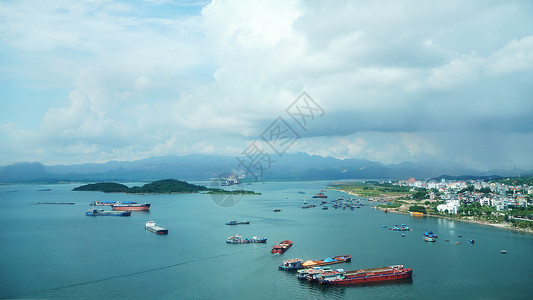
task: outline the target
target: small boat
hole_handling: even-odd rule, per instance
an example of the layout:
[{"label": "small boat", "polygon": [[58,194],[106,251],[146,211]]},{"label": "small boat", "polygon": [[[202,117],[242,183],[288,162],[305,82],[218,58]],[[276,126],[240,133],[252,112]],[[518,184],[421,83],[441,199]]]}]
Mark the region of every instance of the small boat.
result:
[{"label": "small boat", "polygon": [[405,234],[402,233],[401,236],[404,237],[405,237]]},{"label": "small boat", "polygon": [[111,205],[111,206],[113,210],[122,211],[146,211],[150,209],[151,204],[142,204],[128,203],[116,202],[115,204]]},{"label": "small boat", "polygon": [[298,194],[304,194],[306,193],[302,191],[298,191]]},{"label": "small boat", "polygon": [[91,210],[87,210],[85,214],[88,216],[130,216],[132,212],[128,211],[105,211],[102,209],[89,209]]},{"label": "small boat", "polygon": [[230,236],[226,241],[226,243],[234,244],[238,244],[257,243],[266,243],[267,239],[268,238],[259,238],[255,237],[251,238],[243,238],[242,236],[238,235],[233,235],[235,236]]},{"label": "small boat", "polygon": [[287,251],[293,244],[293,242],[289,240],[285,240],[278,244],[273,246],[271,253],[283,253]]},{"label": "small boat", "polygon": [[407,225],[403,224],[400,225],[402,226],[396,225],[391,229],[394,231],[410,231],[410,229]]},{"label": "small boat", "polygon": [[279,209],[274,209],[273,212],[280,212],[283,210]]},{"label": "small boat", "polygon": [[325,204],[322,208],[322,210],[328,210],[328,206],[326,205]]},{"label": "small boat", "polygon": [[341,268],[331,272],[327,272],[317,275],[317,280],[322,284],[335,285],[358,284],[374,282],[379,282],[396,280],[410,278],[412,277],[412,268],[404,268],[402,264],[393,266],[379,268],[363,269],[351,271],[345,271]]},{"label": "small boat", "polygon": [[250,224],[250,221],[241,221],[234,220],[224,223],[227,225],[235,225],[246,224]]},{"label": "small boat", "polygon": [[507,254],[507,251],[502,249],[500,252],[502,254]]},{"label": "small boat", "polygon": [[458,237],[462,237],[462,235],[460,234],[458,234]]},{"label": "small boat", "polygon": [[432,237],[426,237],[424,238],[425,242],[436,242],[436,239]]},{"label": "small boat", "polygon": [[[163,235],[168,234],[168,229],[155,225],[157,224],[153,221],[151,220],[145,223],[145,229],[155,233],[159,235]],[[129,213],[131,213],[130,211]]]},{"label": "small boat", "polygon": [[278,266],[278,269],[283,270],[294,270],[301,269],[303,260],[298,258],[294,258],[296,259],[292,259],[284,261],[282,265]]},{"label": "small boat", "polygon": [[321,193],[317,193],[316,195],[312,196],[312,198],[328,198],[325,194]]},{"label": "small boat", "polygon": [[470,240],[466,241],[472,244],[476,243],[475,242],[475,240]]},{"label": "small boat", "polygon": [[431,238],[438,238],[436,237],[438,236],[431,231],[427,231],[429,232],[425,232],[424,235],[425,236]]},{"label": "small boat", "polygon": [[461,242],[457,242],[454,244],[459,245],[461,244]]}]

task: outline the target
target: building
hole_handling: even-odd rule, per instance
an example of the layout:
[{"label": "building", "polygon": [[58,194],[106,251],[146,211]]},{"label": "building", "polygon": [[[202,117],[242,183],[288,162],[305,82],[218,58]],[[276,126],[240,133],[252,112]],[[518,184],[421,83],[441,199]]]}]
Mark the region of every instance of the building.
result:
[{"label": "building", "polygon": [[442,204],[437,206],[437,210],[440,212],[455,214],[457,214],[460,204],[459,200],[455,199],[453,200],[447,200],[445,204]]}]

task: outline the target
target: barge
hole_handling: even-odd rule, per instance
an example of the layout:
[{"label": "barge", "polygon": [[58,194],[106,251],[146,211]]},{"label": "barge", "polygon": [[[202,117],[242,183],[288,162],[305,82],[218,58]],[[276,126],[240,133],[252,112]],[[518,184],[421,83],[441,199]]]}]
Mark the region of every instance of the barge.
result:
[{"label": "barge", "polygon": [[85,214],[88,216],[130,216],[132,212],[128,211],[106,211],[102,209],[88,209]]},{"label": "barge", "polygon": [[412,277],[412,268],[404,268],[403,265],[395,265],[393,266],[367,269],[363,269],[351,271],[345,271],[341,269],[338,269],[332,272],[325,272],[316,276],[320,284],[334,285],[363,284],[365,283],[390,281],[404,279]]},{"label": "barge", "polygon": [[293,242],[289,240],[285,240],[278,244],[273,246],[271,253],[283,253],[287,251],[293,244]]},{"label": "barge", "polygon": [[328,258],[321,260],[309,260],[304,262],[300,259],[294,259],[283,261],[283,265],[279,265],[279,269],[284,270],[293,270],[305,268],[309,268],[325,266],[340,263],[347,262],[351,262],[351,255],[343,255],[341,256],[336,256],[332,258],[328,257]]},{"label": "barge", "polygon": [[146,211],[150,209],[151,204],[144,204],[128,203],[116,202],[115,204],[111,205],[112,209],[118,211]]},{"label": "barge", "polygon": [[168,234],[168,229],[158,226],[157,226],[155,222],[151,220],[151,221],[146,222],[145,227],[146,230],[150,231],[159,235],[163,235]]},{"label": "barge", "polygon": [[238,235],[233,235],[235,236],[230,236],[226,241],[226,243],[234,244],[238,244],[257,243],[266,243],[267,239],[268,238],[260,238],[256,237],[248,238],[243,238],[242,236]]},{"label": "barge", "polygon": [[237,225],[246,224],[250,224],[250,221],[241,221],[234,220],[224,223],[227,225]]}]

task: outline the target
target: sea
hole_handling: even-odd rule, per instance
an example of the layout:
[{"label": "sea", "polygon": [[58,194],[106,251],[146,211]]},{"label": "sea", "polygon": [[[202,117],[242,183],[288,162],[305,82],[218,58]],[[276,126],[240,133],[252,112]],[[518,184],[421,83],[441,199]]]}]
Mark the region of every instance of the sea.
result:
[{"label": "sea", "polygon": [[[327,188],[333,181],[290,181],[286,182],[256,182],[238,187],[262,193],[234,198],[221,205],[220,195],[193,194],[139,195],[71,191],[80,184],[42,184],[0,185],[0,299],[9,299],[295,299],[533,299],[533,235],[489,226],[431,217],[417,218],[402,214],[386,213],[372,208],[375,203],[359,199],[366,206],[353,210],[315,208],[301,209],[304,202],[319,204],[312,196],[324,189],[329,201],[352,196]],[[295,258],[318,260],[345,254],[352,255],[352,262],[332,266],[346,270],[380,267],[400,264],[413,269],[412,279],[380,284],[349,286],[327,286],[298,280],[293,272],[277,270],[284,260]],[[85,216],[91,201],[116,201],[151,203],[150,212],[133,212],[130,217]],[[269,238],[266,244],[226,244],[225,239],[234,234]],[[168,235],[156,235],[143,227],[150,219],[169,230]],[[282,254],[270,254],[275,242],[293,240],[294,246]],[[439,235],[436,243],[424,242],[423,233],[430,230]],[[414,230],[407,232],[396,232],[388,229],[404,223]],[[250,221],[249,225],[228,226],[224,223],[231,220]],[[34,204],[40,202],[73,202],[73,205]],[[209,186],[210,182],[192,182]],[[131,186],[143,183],[127,183]]]}]

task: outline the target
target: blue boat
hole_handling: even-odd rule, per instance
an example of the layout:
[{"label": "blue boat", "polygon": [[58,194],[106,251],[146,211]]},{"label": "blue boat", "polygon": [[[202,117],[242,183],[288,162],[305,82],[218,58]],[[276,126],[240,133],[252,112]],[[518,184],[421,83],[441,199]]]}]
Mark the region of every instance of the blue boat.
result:
[{"label": "blue boat", "polygon": [[129,216],[131,215],[131,211],[105,211],[102,209],[89,209],[91,210],[87,210],[85,214],[88,216]]}]

